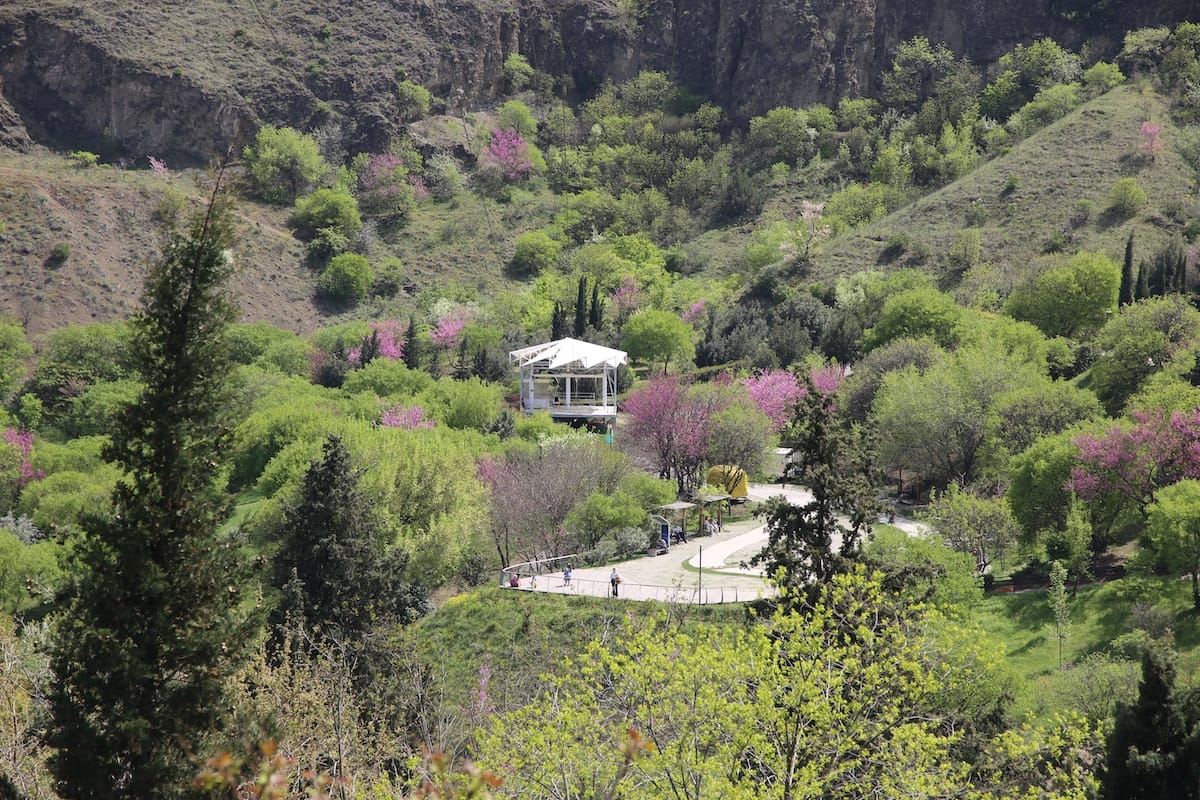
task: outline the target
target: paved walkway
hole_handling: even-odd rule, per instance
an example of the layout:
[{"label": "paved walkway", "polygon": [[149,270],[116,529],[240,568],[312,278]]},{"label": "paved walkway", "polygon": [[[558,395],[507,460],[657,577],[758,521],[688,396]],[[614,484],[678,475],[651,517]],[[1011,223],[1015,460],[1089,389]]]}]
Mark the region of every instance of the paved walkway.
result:
[{"label": "paved walkway", "polygon": [[[665,555],[638,558],[615,565],[622,580],[618,592],[621,599],[669,602],[712,603],[746,602],[771,594],[773,590],[761,569],[743,567],[742,563],[761,550],[767,539],[765,525],[757,518],[726,524],[720,533],[673,545]],[[561,572],[538,576],[535,582],[527,577],[521,580],[521,589],[553,593],[605,597],[611,594],[609,578],[613,565],[603,567],[574,569],[570,586],[564,583]],[[750,500],[760,502],[777,495],[784,495],[793,504],[803,504],[813,499],[808,491],[796,486],[752,484],[750,488]],[[913,535],[922,535],[926,527],[914,520],[898,517],[891,524]]]}]

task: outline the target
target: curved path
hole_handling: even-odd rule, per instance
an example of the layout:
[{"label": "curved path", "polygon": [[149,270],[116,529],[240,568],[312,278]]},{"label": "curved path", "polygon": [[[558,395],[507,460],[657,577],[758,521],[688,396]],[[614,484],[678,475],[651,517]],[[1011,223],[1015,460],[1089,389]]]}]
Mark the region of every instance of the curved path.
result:
[{"label": "curved path", "polygon": [[[719,534],[689,540],[672,546],[666,554],[655,557],[642,557],[614,565],[622,579],[619,591],[620,599],[707,603],[744,602],[772,593],[762,569],[742,567],[742,563],[761,550],[767,539],[766,527],[760,520],[751,519],[726,524]],[[605,597],[610,594],[609,578],[613,565],[574,569],[570,585],[564,583],[561,572],[538,576],[536,584],[526,577],[521,583],[521,589],[562,594],[574,594]],[[781,494],[793,503],[802,504],[812,500],[812,495],[801,487],[772,484],[752,484],[750,488],[750,499],[759,502]],[[897,517],[892,524],[912,535],[923,535],[926,526],[913,520]]]}]

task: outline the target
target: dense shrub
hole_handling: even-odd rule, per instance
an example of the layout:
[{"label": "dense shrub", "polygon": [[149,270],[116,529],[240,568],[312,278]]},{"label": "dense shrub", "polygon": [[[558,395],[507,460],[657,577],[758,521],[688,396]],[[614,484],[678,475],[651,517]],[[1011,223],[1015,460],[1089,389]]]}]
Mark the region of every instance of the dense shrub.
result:
[{"label": "dense shrub", "polygon": [[373,272],[367,259],[359,254],[345,253],[333,258],[320,276],[319,289],[326,297],[343,302],[354,302],[365,297],[374,277]]},{"label": "dense shrub", "polygon": [[258,196],[269,202],[282,205],[291,203],[322,179],[330,170],[313,139],[291,128],[267,125],[259,130],[254,145],[245,147],[243,153],[251,185]]}]

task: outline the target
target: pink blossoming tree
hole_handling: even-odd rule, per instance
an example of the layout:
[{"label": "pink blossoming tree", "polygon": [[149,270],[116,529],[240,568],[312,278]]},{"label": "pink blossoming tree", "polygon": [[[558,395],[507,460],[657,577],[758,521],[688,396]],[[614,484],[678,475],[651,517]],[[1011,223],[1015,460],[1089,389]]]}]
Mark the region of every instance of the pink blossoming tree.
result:
[{"label": "pink blossoming tree", "polygon": [[525,180],[529,175],[533,166],[529,153],[529,145],[517,131],[512,129],[502,129],[494,132],[491,141],[480,157],[481,167],[497,171],[507,182],[514,183]]},{"label": "pink blossoming tree", "polygon": [[1162,151],[1164,144],[1161,137],[1163,126],[1148,120],[1142,123],[1140,131],[1143,138],[1140,149],[1154,160]]},{"label": "pink blossoming tree", "polygon": [[436,420],[426,416],[425,408],[418,406],[411,406],[397,405],[385,409],[379,424],[385,427],[413,430],[430,429],[436,427]]},{"label": "pink blossoming tree", "polygon": [[350,349],[347,355],[349,361],[356,366],[365,366],[364,360],[364,348],[368,350],[366,362],[376,357],[386,358],[392,360],[402,360],[404,356],[404,345],[405,329],[402,323],[396,319],[371,323],[372,333],[365,338],[363,344]]},{"label": "pink blossoming tree", "polygon": [[752,401],[771,421],[771,430],[777,433],[783,431],[791,421],[797,403],[805,394],[806,390],[791,371],[777,369],[766,371],[760,371],[742,381]]},{"label": "pink blossoming tree", "polygon": [[712,414],[713,408],[688,396],[688,387],[676,377],[657,377],[632,392],[621,408],[630,417],[629,436],[639,442],[655,462],[659,477],[676,480],[681,494],[685,494],[696,484],[699,469],[707,458]]},{"label": "pink blossoming tree", "polygon": [[1132,424],[1116,424],[1103,435],[1083,435],[1074,440],[1080,450],[1079,463],[1073,470],[1067,487],[1084,499],[1093,500],[1107,494],[1115,494],[1130,500],[1142,513],[1154,501],[1156,490],[1187,478],[1200,478],[1200,409],[1187,412],[1176,411],[1168,415],[1159,410],[1134,412]]}]

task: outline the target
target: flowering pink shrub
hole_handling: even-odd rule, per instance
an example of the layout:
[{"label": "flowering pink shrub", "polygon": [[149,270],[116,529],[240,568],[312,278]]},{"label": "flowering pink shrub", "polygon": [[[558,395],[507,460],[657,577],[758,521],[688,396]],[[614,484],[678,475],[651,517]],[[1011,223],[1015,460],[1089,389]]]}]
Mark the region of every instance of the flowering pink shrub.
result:
[{"label": "flowering pink shrub", "polygon": [[165,179],[167,176],[169,171],[164,161],[162,161],[152,156],[148,156],[148,162],[153,173],[156,177]]},{"label": "flowering pink shrub", "polygon": [[429,429],[436,427],[436,420],[425,416],[425,410],[420,406],[409,406],[397,405],[384,410],[380,423],[383,427],[399,428],[408,430]]},{"label": "flowering pink shrub", "polygon": [[701,299],[691,304],[687,310],[681,315],[682,319],[689,324],[693,324],[702,317],[706,307],[706,299]]},{"label": "flowering pink shrub", "polygon": [[413,186],[410,182],[406,167],[400,158],[391,154],[371,154],[359,175],[357,195],[360,207],[367,214],[388,217],[399,217],[405,215],[410,209],[414,195]]},{"label": "flowering pink shrub", "polygon": [[[394,320],[388,320],[371,323],[371,329],[376,334],[378,342],[378,350],[375,356],[394,360],[401,360],[404,356],[404,343],[405,329],[400,321]],[[347,355],[349,361],[353,364],[361,366],[362,352],[362,345],[350,349]]]},{"label": "flowering pink shrub", "polygon": [[633,277],[627,275],[612,295],[613,303],[617,311],[619,318],[623,319],[638,308],[645,301],[645,295],[638,287]]},{"label": "flowering pink shrub", "polygon": [[460,307],[439,318],[431,331],[430,335],[434,345],[441,349],[449,350],[457,346],[459,338],[466,325],[473,316],[467,308]]},{"label": "flowering pink shrub", "polygon": [[1073,470],[1067,487],[1085,499],[1093,499],[1110,492],[1125,496],[1143,510],[1154,501],[1155,490],[1187,478],[1200,478],[1200,408],[1189,412],[1173,412],[1169,417],[1159,410],[1134,412],[1132,425],[1115,424],[1103,436],[1083,435],[1074,440],[1080,451],[1079,463]]},{"label": "flowering pink shrub", "polygon": [[1152,159],[1156,159],[1157,155],[1162,151],[1164,145],[1161,136],[1163,126],[1146,120],[1142,125],[1140,131],[1143,138],[1140,148],[1143,152],[1151,156]]},{"label": "flowering pink shrub", "polygon": [[430,197],[430,193],[423,177],[418,175],[409,175],[409,182],[412,188],[414,198],[418,201],[425,201]]},{"label": "flowering pink shrub", "polygon": [[806,394],[806,387],[802,386],[793,373],[786,370],[758,371],[752,376],[742,381],[752,401],[771,421],[771,428],[775,433],[784,430],[791,421],[796,403]]},{"label": "flowering pink shrub", "polygon": [[30,482],[44,477],[44,472],[34,469],[31,459],[33,440],[33,435],[31,431],[21,430],[9,427],[0,436],[4,442],[16,449],[20,455],[18,482],[18,489]]},{"label": "flowering pink shrub", "polygon": [[529,145],[516,130],[502,129],[493,133],[491,141],[481,156],[481,166],[495,168],[508,182],[519,182],[528,177],[533,165],[529,155]]},{"label": "flowering pink shrub", "polygon": [[834,363],[830,363],[821,367],[813,368],[809,374],[815,389],[823,394],[831,394],[839,389],[846,377],[845,368]]}]

